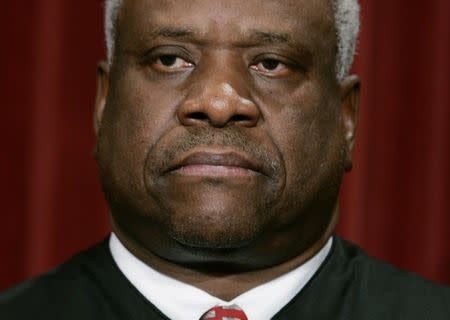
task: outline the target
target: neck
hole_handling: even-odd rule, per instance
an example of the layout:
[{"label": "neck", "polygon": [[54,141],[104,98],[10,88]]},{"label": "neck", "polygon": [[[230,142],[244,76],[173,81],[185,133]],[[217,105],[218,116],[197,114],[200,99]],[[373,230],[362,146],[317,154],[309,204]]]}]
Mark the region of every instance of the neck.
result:
[{"label": "neck", "polygon": [[228,272],[221,268],[220,271],[208,269],[203,269],[177,264],[162,258],[143,248],[129,237],[113,222],[113,231],[125,247],[134,255],[152,268],[168,276],[196,287],[212,295],[225,301],[230,301],[243,293],[272,280],[299,267],[318,253],[327,242],[333,233],[336,224],[337,216],[337,208],[326,230],[321,237],[314,242],[312,246],[293,258],[276,265],[262,269],[250,270],[240,272],[235,270]]}]

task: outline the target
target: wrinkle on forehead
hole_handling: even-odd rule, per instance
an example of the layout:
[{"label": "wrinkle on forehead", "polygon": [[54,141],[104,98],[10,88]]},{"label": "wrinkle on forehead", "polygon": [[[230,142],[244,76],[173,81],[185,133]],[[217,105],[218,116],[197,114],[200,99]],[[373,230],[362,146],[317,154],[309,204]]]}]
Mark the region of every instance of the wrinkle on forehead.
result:
[{"label": "wrinkle on forehead", "polygon": [[[227,1],[219,0],[124,0],[124,5],[121,9],[134,8],[134,13],[139,13],[148,17],[148,22],[161,17],[161,21],[168,23],[176,23],[179,21],[169,21],[163,18],[163,15],[168,12],[179,12],[186,13],[191,8],[198,7],[197,13],[203,9],[208,13],[209,18],[214,17],[214,21],[220,26],[226,25],[234,19],[238,19],[239,24],[245,26],[246,22],[255,18],[261,19],[261,12],[264,12],[264,20],[270,20],[277,17],[277,21],[297,20],[301,15],[317,18],[322,22],[327,21],[334,26],[334,14],[332,0],[225,0]],[[190,18],[192,12],[189,16],[185,14],[184,17]],[[183,20],[183,14],[179,17]],[[206,17],[206,15],[200,15],[199,16]]]}]

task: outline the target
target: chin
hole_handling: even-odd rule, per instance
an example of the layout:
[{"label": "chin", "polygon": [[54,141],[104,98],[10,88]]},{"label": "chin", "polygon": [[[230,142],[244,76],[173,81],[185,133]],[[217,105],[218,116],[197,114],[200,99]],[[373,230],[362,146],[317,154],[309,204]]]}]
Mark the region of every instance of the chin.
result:
[{"label": "chin", "polygon": [[199,249],[236,249],[244,247],[248,245],[258,236],[260,230],[237,230],[236,228],[218,229],[213,228],[207,231],[190,226],[187,227],[180,230],[176,227],[170,231],[170,235],[175,241],[184,246]]},{"label": "chin", "polygon": [[188,210],[179,210],[170,212],[168,216],[168,232],[170,237],[182,245],[195,248],[216,249],[225,249],[240,248],[244,247],[257,238],[268,225],[267,218],[267,213],[252,206],[248,207],[240,203],[242,205],[220,206],[220,203],[211,203],[211,208],[204,205],[199,207],[191,206],[184,208],[191,208]]},{"label": "chin", "polygon": [[162,216],[165,223],[165,227],[170,237],[182,245],[197,248],[241,248],[256,239],[269,225],[269,221],[273,220],[270,208],[275,193],[270,192],[268,182],[260,183],[258,179],[249,179],[250,183],[243,183],[239,180],[235,181],[217,179],[213,181],[195,178],[195,183],[189,183],[183,180],[169,184],[171,188],[161,185],[155,189],[162,193],[159,197],[160,212],[154,214]]}]

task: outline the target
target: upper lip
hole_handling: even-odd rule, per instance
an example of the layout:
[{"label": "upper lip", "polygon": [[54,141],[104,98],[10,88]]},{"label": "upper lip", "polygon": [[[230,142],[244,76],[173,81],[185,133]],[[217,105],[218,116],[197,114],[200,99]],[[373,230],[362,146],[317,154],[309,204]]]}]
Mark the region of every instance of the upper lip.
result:
[{"label": "upper lip", "polygon": [[185,166],[194,165],[228,166],[235,167],[239,167],[251,170],[262,174],[262,167],[257,161],[246,155],[238,152],[233,151],[229,152],[221,152],[213,150],[205,151],[192,151],[185,155],[181,157],[181,160],[177,161],[169,168],[168,172],[173,171]]}]

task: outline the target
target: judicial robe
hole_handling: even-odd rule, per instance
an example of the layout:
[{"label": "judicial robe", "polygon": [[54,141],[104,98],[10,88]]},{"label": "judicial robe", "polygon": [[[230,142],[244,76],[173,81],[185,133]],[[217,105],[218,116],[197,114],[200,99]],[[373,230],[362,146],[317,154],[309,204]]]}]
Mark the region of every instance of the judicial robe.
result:
[{"label": "judicial robe", "polygon": [[[271,319],[282,320],[304,319],[309,320],[321,319],[332,320],[426,320],[450,320],[450,288],[438,285],[423,279],[416,275],[398,270],[391,266],[368,256],[359,248],[340,238],[335,236],[333,246],[326,260],[308,284],[276,315]],[[140,294],[119,270],[110,253],[107,239],[98,245],[74,257],[56,269],[0,294],[0,320],[6,320],[120,320],[165,320],[169,319]]]}]

